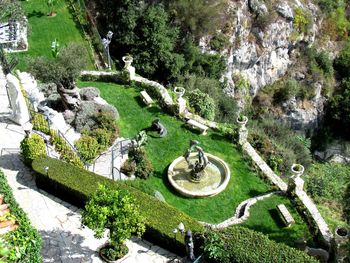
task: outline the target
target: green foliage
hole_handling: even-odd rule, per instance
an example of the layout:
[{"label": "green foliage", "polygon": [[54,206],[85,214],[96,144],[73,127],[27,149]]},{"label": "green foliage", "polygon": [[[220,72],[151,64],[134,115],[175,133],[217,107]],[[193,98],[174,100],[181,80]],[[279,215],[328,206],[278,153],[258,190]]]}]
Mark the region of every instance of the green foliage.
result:
[{"label": "green foliage", "polygon": [[46,3],[49,9],[49,15],[52,16],[54,12],[53,11],[53,7],[57,4],[57,0],[46,0]]},{"label": "green foliage", "polygon": [[129,149],[128,156],[130,161],[135,163],[136,167],[135,168],[134,175],[139,178],[143,179],[147,179],[148,177],[152,175],[154,170],[152,164],[147,155],[145,151],[140,147],[132,147]]},{"label": "green foliage", "polygon": [[173,14],[176,23],[180,25],[183,31],[192,33],[197,39],[204,35],[214,34],[219,27],[222,21],[222,17],[225,10],[225,1],[209,0],[210,1],[194,0],[190,1],[184,0],[170,0],[169,3],[169,12]]},{"label": "green foliage", "polygon": [[111,143],[111,139],[112,135],[110,131],[106,129],[101,128],[97,128],[88,133],[89,135],[97,140],[99,147],[99,151],[102,152],[107,149],[110,145]]},{"label": "green foliage", "polygon": [[307,14],[301,7],[297,7],[299,8],[294,9],[294,19],[293,24],[299,33],[308,33],[309,27],[311,23],[311,19],[309,14]]},{"label": "green foliage", "polygon": [[212,38],[210,41],[210,45],[211,49],[218,51],[221,51],[228,47],[230,44],[229,37],[224,34],[225,33],[217,32]]},{"label": "green foliage", "polygon": [[6,260],[7,256],[8,256],[10,251],[8,247],[8,244],[3,240],[5,239],[0,238],[0,263],[7,263],[3,260]]},{"label": "green foliage", "polygon": [[350,137],[349,131],[350,127],[350,79],[346,79],[341,83],[340,92],[332,97],[329,102],[327,116],[329,126],[331,127],[334,133],[341,135],[345,138],[349,139]]},{"label": "green foliage", "polygon": [[286,101],[296,96],[300,90],[300,88],[299,84],[296,80],[292,79],[289,80],[281,85],[279,87],[274,94],[273,97],[275,103],[281,103]]},{"label": "green foliage", "polygon": [[75,146],[80,155],[86,164],[87,163],[92,163],[93,161],[99,153],[99,143],[94,137],[84,134],[75,142]]},{"label": "green foliage", "polygon": [[[115,115],[112,113],[107,111],[101,110],[100,112],[96,113],[95,118],[96,123],[95,127],[92,128],[97,129],[103,129],[104,131],[109,133],[110,141],[109,139],[109,144],[112,144],[119,134],[119,130],[117,125],[116,122]],[[101,139],[99,140],[106,140],[108,136],[101,131],[97,131],[98,135],[96,134]]]},{"label": "green foliage", "polygon": [[195,89],[195,90],[188,93],[187,94],[190,106],[191,107],[193,108],[196,113],[205,118],[209,120],[213,120],[215,116],[215,103],[213,99],[207,94],[204,93],[197,89]]},{"label": "green foliage", "polygon": [[128,237],[129,239],[133,233],[140,237],[145,231],[144,219],[141,215],[138,207],[135,203],[135,199],[128,193],[111,189],[103,185],[99,185],[97,190],[91,197],[85,207],[85,210],[82,214],[82,223],[90,228],[94,230],[96,238],[102,238],[106,229],[109,229],[109,235],[110,243],[117,254],[109,255],[112,256],[111,260],[115,260],[123,256],[123,251],[120,251],[120,248]]},{"label": "green foliage", "polygon": [[0,22],[6,22],[10,20],[23,20],[24,14],[20,1],[14,0],[4,0],[0,2],[0,11],[1,9],[0,17]]},{"label": "green foliage", "polygon": [[348,32],[349,30],[350,24],[347,18],[346,10],[345,6],[340,6],[342,7],[338,7],[335,11],[330,14],[330,17],[331,21],[335,22],[336,32],[337,30],[337,35],[339,40],[346,40],[348,36]]},{"label": "green foliage", "polygon": [[46,156],[46,146],[43,138],[36,134],[30,134],[32,135],[26,137],[22,140],[20,145],[21,151],[21,155],[22,155],[24,159],[24,163],[30,166],[33,160],[41,156]]},{"label": "green foliage", "polygon": [[318,0],[318,4],[322,10],[323,11],[329,14],[330,13],[336,10],[340,6],[343,1],[341,0]]},{"label": "green foliage", "polygon": [[321,204],[328,203],[333,203],[337,204],[333,207],[341,206],[344,204],[345,196],[346,189],[350,181],[350,168],[348,165],[333,163],[327,163],[323,164],[315,164],[311,166],[307,173],[304,177],[307,187],[307,191],[313,198],[316,202]]},{"label": "green foliage", "polygon": [[37,230],[34,229],[31,224],[25,213],[20,207],[16,201],[13,195],[11,187],[8,184],[4,175],[2,171],[0,171],[0,186],[1,192],[4,196],[4,202],[9,205],[11,210],[11,214],[17,222],[18,226],[16,230],[10,232],[2,236],[2,238],[6,243],[7,250],[1,252],[7,252],[4,259],[0,251],[0,261],[5,260],[5,262],[22,262],[24,263],[41,262],[41,237]]},{"label": "green foliage", "polygon": [[33,58],[29,60],[29,70],[33,75],[37,79],[43,82],[52,82],[61,87],[68,88],[72,88],[76,79],[80,76],[81,69],[85,68],[86,62],[86,56],[85,51],[83,47],[77,44],[69,44],[69,45],[61,49],[56,59],[52,60],[44,57]]},{"label": "green foliage", "polygon": [[44,115],[39,113],[33,112],[32,113],[32,118],[31,122],[33,125],[33,129],[39,131],[40,131],[46,134],[49,134],[49,124]]},{"label": "green foliage", "polygon": [[232,262],[290,262],[318,262],[317,260],[309,256],[303,252],[289,247],[285,245],[276,243],[270,240],[263,234],[241,227],[229,227],[221,231],[210,231],[205,234],[206,238],[204,245],[204,249],[206,256],[219,262],[227,263]]},{"label": "green foliage", "polygon": [[336,58],[334,62],[336,62],[334,64],[335,68],[337,71],[341,76],[341,77],[346,78],[350,77],[350,41],[347,41],[345,45]]}]

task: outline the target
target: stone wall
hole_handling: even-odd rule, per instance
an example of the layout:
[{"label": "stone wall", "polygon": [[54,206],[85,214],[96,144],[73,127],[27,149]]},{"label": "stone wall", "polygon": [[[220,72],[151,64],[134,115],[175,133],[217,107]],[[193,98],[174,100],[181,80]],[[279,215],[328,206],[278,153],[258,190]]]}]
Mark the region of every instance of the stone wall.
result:
[{"label": "stone wall", "polygon": [[283,192],[291,194],[296,198],[300,200],[303,206],[308,212],[304,215],[308,217],[307,222],[318,229],[320,235],[324,245],[330,248],[333,236],[327,224],[319,212],[316,206],[312,200],[303,189],[304,181],[299,177],[291,177],[288,185],[277,175],[273,171],[260,156],[247,140],[247,130],[244,122],[243,126],[242,123],[239,130],[239,143],[245,153],[249,155],[253,162],[269,180]]}]

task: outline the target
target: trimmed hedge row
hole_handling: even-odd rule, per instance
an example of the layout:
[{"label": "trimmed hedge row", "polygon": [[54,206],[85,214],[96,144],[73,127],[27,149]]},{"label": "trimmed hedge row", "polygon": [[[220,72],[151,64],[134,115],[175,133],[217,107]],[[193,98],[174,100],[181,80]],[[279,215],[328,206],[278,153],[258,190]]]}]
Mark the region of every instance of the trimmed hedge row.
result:
[{"label": "trimmed hedge row", "polygon": [[[203,231],[203,227],[196,221],[187,215],[159,200],[136,189],[119,182],[107,178],[62,162],[56,159],[48,158],[38,158],[31,164],[36,173],[36,182],[39,187],[68,202],[82,208],[88,199],[97,189],[98,184],[106,184],[113,188],[126,190],[133,195],[141,210],[143,215],[146,219],[146,231],[144,237],[153,242],[177,253],[184,254],[185,250],[183,238],[178,234],[176,240],[172,231],[178,226],[179,222],[183,222],[185,226],[195,232]],[[47,175],[44,167],[49,167]]]},{"label": "trimmed hedge row", "polygon": [[[36,173],[36,182],[38,186],[66,201],[74,204],[79,207],[83,207],[89,196],[94,193],[97,188],[98,184],[108,184],[111,188],[127,190],[134,197],[146,219],[146,229],[145,238],[161,246],[179,254],[184,254],[185,250],[183,238],[178,233],[176,240],[172,231],[178,226],[179,222],[183,222],[186,228],[191,230],[195,233],[200,233],[204,232],[203,226],[198,222],[177,209],[157,199],[121,182],[112,180],[62,162],[58,160],[50,158],[38,158],[31,164]],[[270,240],[264,235],[248,229],[239,227],[231,227],[222,232],[227,244],[232,251],[229,251],[231,262],[317,262],[302,252],[289,247],[285,245]],[[45,166],[50,167],[46,175]]]},{"label": "trimmed hedge row", "polygon": [[42,261],[40,253],[41,251],[41,237],[37,230],[32,227],[28,218],[24,211],[20,208],[13,195],[11,187],[9,186],[5,177],[2,171],[0,169],[0,193],[4,195],[4,203],[9,204],[10,208],[10,216],[13,216],[17,224],[19,225],[17,229],[2,236],[3,240],[8,243],[9,252],[6,256],[6,262],[26,262],[30,263]]},{"label": "trimmed hedge row", "polygon": [[284,244],[275,242],[271,240],[269,240],[267,236],[261,233],[239,226],[234,226],[218,231],[214,231],[211,233],[212,237],[207,240],[212,242],[206,248],[206,250],[210,250],[212,256],[219,256],[214,258],[221,262],[243,262],[241,263],[257,262],[261,263],[264,262],[268,263],[272,262],[305,263],[316,263],[319,261],[300,251],[292,248]]}]

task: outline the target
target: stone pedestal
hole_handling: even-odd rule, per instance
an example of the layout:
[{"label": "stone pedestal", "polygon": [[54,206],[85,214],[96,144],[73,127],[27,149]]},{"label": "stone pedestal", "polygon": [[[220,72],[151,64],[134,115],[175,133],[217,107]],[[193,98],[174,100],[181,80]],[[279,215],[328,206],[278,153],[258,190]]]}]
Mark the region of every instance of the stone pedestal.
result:
[{"label": "stone pedestal", "polygon": [[350,235],[349,230],[349,229],[342,227],[337,227],[335,231],[334,240],[335,257],[335,261],[341,263],[349,262],[350,258],[350,251],[348,250],[347,243],[349,240]]},{"label": "stone pedestal", "polygon": [[293,177],[293,176],[289,178],[288,183],[287,193],[292,194],[290,193],[295,193],[297,191],[303,191],[304,185],[304,180],[299,177]]},{"label": "stone pedestal", "polygon": [[246,127],[247,121],[248,123],[248,118],[245,116],[240,116],[242,117],[238,117],[237,120],[236,120],[239,126],[239,135],[238,142],[241,146],[242,145],[247,142],[248,135],[248,131]]},{"label": "stone pedestal", "polygon": [[131,80],[135,79],[135,68],[131,65],[133,61],[133,58],[130,56],[126,56],[122,57],[123,62],[125,63],[124,67],[129,73],[129,80]]},{"label": "stone pedestal", "polygon": [[186,100],[183,98],[178,98],[177,101],[179,108],[179,115],[186,113]]}]

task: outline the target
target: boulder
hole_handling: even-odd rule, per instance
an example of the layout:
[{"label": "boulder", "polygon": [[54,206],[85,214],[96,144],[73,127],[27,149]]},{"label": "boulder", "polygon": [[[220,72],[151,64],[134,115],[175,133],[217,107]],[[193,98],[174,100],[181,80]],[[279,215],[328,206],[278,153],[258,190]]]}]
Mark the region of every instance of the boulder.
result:
[{"label": "boulder", "polygon": [[286,2],[282,2],[276,5],[276,11],[283,17],[289,21],[292,21],[294,18],[293,10],[291,8]]},{"label": "boulder", "polygon": [[88,88],[84,88],[80,89],[80,96],[82,100],[89,101],[93,101],[94,99],[95,98],[100,96],[100,92],[97,88],[91,87],[86,87]]},{"label": "boulder", "polygon": [[259,15],[265,14],[269,11],[268,10],[264,2],[260,0],[248,0],[248,4],[250,9],[251,9],[253,13],[255,13]]}]

